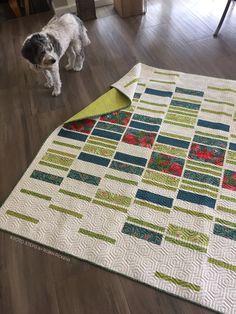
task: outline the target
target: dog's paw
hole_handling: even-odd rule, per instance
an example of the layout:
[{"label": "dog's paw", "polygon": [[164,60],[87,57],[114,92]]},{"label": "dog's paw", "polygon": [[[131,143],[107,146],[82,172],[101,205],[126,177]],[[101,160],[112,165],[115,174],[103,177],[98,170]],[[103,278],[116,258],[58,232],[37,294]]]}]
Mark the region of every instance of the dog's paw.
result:
[{"label": "dog's paw", "polygon": [[53,82],[48,81],[48,83],[47,81],[44,85],[44,87],[49,88],[53,87]]},{"label": "dog's paw", "polygon": [[78,65],[74,67],[73,70],[77,72],[77,71],[81,71],[83,66],[78,66]]},{"label": "dog's paw", "polygon": [[53,89],[52,96],[55,96],[53,97],[60,95],[61,94],[61,90],[59,89]]},{"label": "dog's paw", "polygon": [[68,71],[73,70],[73,67],[69,64],[68,63],[65,67],[66,70]]}]

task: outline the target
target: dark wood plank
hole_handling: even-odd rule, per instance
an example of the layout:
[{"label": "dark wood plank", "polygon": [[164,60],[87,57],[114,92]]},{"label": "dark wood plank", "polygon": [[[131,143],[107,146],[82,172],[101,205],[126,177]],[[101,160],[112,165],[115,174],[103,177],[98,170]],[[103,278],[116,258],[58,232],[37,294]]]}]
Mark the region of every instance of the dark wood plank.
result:
[{"label": "dark wood plank", "polygon": [[[20,55],[21,44],[27,35],[40,29],[51,18],[51,13],[39,14],[3,22],[0,26],[0,130],[0,204],[4,201],[20,178],[49,134],[60,124],[109,89],[110,85],[116,81],[138,62],[144,63],[161,68],[232,79],[236,78],[235,10],[231,10],[229,17],[225,22],[218,39],[212,39],[213,32],[218,23],[225,4],[220,0],[149,0],[147,15],[123,19],[116,15],[111,6],[97,11],[98,19],[86,23],[92,43],[86,50],[86,60],[83,70],[79,73],[66,72],[63,68],[66,60],[62,60],[61,76],[63,84],[62,95],[56,98],[51,97],[50,92],[38,84],[36,79]],[[48,313],[53,314],[118,313],[127,314],[166,313],[207,314],[211,311],[122,277],[73,258],[68,261],[54,255],[43,252],[39,247],[34,248],[18,243],[5,233],[0,231],[0,313],[9,314],[35,314]]]}]

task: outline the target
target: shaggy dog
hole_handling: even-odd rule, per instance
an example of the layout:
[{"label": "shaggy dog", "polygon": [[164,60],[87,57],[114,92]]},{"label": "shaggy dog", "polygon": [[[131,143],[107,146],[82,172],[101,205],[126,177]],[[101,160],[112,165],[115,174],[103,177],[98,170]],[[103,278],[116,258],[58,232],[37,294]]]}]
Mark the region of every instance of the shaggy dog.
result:
[{"label": "shaggy dog", "polygon": [[61,83],[59,71],[59,61],[66,51],[68,59],[68,63],[65,68],[68,70],[80,71],[82,69],[85,56],[84,53],[84,47],[90,44],[90,41],[87,35],[87,30],[80,19],[76,16],[72,14],[65,14],[60,17],[55,17],[51,19],[41,32],[34,33],[27,37],[23,44],[22,50],[21,50],[23,57],[29,61],[31,65],[31,67],[38,71],[42,71],[46,79],[45,87],[53,87],[52,95],[57,97],[61,92]]}]

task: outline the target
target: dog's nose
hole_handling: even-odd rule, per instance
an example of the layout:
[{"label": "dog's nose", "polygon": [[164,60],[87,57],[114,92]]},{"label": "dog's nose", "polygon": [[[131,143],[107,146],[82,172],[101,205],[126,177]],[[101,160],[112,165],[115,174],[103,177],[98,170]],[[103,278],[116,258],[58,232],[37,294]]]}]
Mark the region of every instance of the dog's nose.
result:
[{"label": "dog's nose", "polygon": [[53,65],[56,61],[56,59],[52,58],[50,60],[51,65],[52,63]]}]

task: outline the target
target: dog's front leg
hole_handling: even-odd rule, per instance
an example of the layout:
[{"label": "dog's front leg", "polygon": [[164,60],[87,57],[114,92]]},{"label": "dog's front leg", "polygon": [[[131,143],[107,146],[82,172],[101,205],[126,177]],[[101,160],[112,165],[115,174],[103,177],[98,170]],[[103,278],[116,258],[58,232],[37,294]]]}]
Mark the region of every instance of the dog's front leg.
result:
[{"label": "dog's front leg", "polygon": [[52,77],[53,83],[54,88],[52,94],[54,96],[58,96],[61,92],[61,85],[62,85],[61,83],[59,71],[59,63],[57,63],[59,62],[55,63],[50,71]]},{"label": "dog's front leg", "polygon": [[46,84],[45,82],[44,86],[50,88],[53,86],[53,81],[52,76],[49,70],[44,70],[43,73],[46,79]]}]

